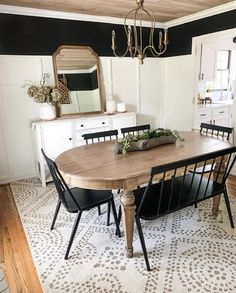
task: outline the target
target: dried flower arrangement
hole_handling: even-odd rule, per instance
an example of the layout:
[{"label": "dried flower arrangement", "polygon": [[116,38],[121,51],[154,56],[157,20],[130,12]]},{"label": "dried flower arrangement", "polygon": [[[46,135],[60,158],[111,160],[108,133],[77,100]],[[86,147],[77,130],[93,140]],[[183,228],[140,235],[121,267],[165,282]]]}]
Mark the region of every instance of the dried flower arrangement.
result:
[{"label": "dried flower arrangement", "polygon": [[51,86],[42,85],[38,86],[32,85],[28,87],[27,94],[31,97],[33,97],[33,100],[38,103],[45,103],[56,102],[60,102],[61,96],[61,95],[58,89],[50,87]]},{"label": "dried flower arrangement", "polygon": [[34,85],[32,82],[33,81],[26,81],[23,87],[28,86],[28,88],[27,92],[28,96],[32,97],[35,102],[40,103],[60,103],[62,99],[61,93],[60,93],[59,89],[46,85],[45,79],[46,80],[47,76],[48,78],[47,74],[43,74],[39,86]]}]

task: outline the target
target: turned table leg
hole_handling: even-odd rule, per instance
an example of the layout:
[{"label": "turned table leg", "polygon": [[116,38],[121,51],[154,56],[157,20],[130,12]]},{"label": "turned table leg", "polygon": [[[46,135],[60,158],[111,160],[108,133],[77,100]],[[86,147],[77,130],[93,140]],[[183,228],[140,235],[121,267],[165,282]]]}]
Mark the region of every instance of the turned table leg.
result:
[{"label": "turned table leg", "polygon": [[221,195],[216,195],[218,196],[214,196],[213,199],[212,215],[216,217],[217,217],[219,212],[219,208],[221,197]]},{"label": "turned table leg", "polygon": [[123,190],[121,197],[122,216],[124,229],[125,236],[125,240],[126,256],[130,259],[133,255],[133,235],[134,227],[135,207],[135,202],[134,195],[132,191]]}]

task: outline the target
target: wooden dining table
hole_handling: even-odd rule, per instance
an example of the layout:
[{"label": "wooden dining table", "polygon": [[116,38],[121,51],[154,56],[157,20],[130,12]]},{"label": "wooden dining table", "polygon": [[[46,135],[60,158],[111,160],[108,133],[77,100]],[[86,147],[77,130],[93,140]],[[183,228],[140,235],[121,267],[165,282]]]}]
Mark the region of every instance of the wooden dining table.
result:
[{"label": "wooden dining table", "polygon": [[[168,144],[156,147],[146,151],[131,152],[126,154],[115,154],[115,141],[108,141],[85,145],[73,148],[62,153],[55,160],[60,171],[66,182],[70,185],[83,188],[105,190],[109,190],[122,189],[121,198],[122,216],[125,238],[126,256],[133,257],[133,237],[135,209],[135,200],[133,192],[137,187],[148,182],[150,169],[151,167],[197,156],[230,147],[229,142],[221,140],[194,132],[181,132],[180,134],[184,141],[178,141],[174,144]],[[218,213],[220,197],[214,197],[212,211],[215,217]]]}]

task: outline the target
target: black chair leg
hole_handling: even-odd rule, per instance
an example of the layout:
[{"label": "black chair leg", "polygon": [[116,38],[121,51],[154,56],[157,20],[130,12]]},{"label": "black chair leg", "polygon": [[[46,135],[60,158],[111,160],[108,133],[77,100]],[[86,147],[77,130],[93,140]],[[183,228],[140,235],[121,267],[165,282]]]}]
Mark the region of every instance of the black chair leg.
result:
[{"label": "black chair leg", "polygon": [[194,204],[195,208],[197,208],[197,202]]},{"label": "black chair leg", "polygon": [[101,213],[101,208],[102,207],[98,206],[98,214],[100,217]]},{"label": "black chair leg", "polygon": [[226,207],[227,209],[230,222],[232,228],[234,228],[234,223],[231,210],[230,205],[229,199],[228,196],[227,190],[225,190],[224,194],[225,204],[226,202]]},{"label": "black chair leg", "polygon": [[53,219],[50,229],[51,230],[55,229],[54,228],[55,223],[59,210],[61,205],[61,201],[59,200],[58,200],[55,212],[53,218]]},{"label": "black chair leg", "polygon": [[78,212],[78,213],[76,217],[72,231],[70,238],[69,243],[67,247],[67,250],[64,258],[67,260],[68,258],[69,253],[74,239],[78,226],[79,222],[81,218],[82,212]]},{"label": "black chair leg", "polygon": [[[122,215],[121,204],[119,205],[118,216],[118,223],[120,227],[121,217]],[[119,189],[117,193],[118,194],[122,193],[121,192],[121,189]]]},{"label": "black chair leg", "polygon": [[[121,204],[120,204],[117,218],[118,220],[118,225],[120,226],[121,219],[122,213],[121,208]],[[117,232],[116,230],[116,234],[117,236]]]},{"label": "black chair leg", "polygon": [[118,212],[118,221],[119,225],[120,225],[122,213],[121,206],[121,204],[120,204]]},{"label": "black chair leg", "polygon": [[118,221],[117,214],[115,206],[114,199],[112,198],[110,202],[111,204],[112,209],[115,222],[116,226],[116,236],[117,234],[120,239],[121,235]]},{"label": "black chair leg", "polygon": [[107,213],[107,226],[111,225],[110,224],[110,218],[111,204],[112,203],[108,202]]},{"label": "black chair leg", "polygon": [[144,238],[143,234],[140,220],[138,216],[136,214],[135,218],[138,232],[142,248],[143,252],[146,265],[147,271],[148,271],[152,270],[150,268],[147,252]]}]

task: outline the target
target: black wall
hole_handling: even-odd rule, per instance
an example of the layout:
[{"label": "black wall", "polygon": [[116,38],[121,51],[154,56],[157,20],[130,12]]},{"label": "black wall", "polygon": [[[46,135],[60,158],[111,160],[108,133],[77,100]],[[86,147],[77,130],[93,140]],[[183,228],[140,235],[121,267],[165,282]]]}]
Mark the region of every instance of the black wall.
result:
[{"label": "black wall", "polygon": [[[89,22],[57,19],[7,14],[0,14],[0,54],[25,55],[50,55],[61,45],[83,45],[90,46],[99,56],[113,56],[111,48],[111,33],[114,28],[117,36],[117,47],[120,44],[125,44],[125,36],[123,30],[123,25]],[[227,12],[188,23],[174,27],[169,29],[169,38],[170,42],[165,56],[173,56],[187,54],[191,54],[192,37],[236,27],[236,10]]]},{"label": "black wall", "polygon": [[170,41],[167,54],[169,56],[174,56],[178,55],[191,54],[192,41],[192,37],[194,37],[206,34],[229,29],[236,28],[236,10],[232,10],[224,13],[209,17],[201,19],[181,25],[173,27],[169,29],[169,37]]}]

